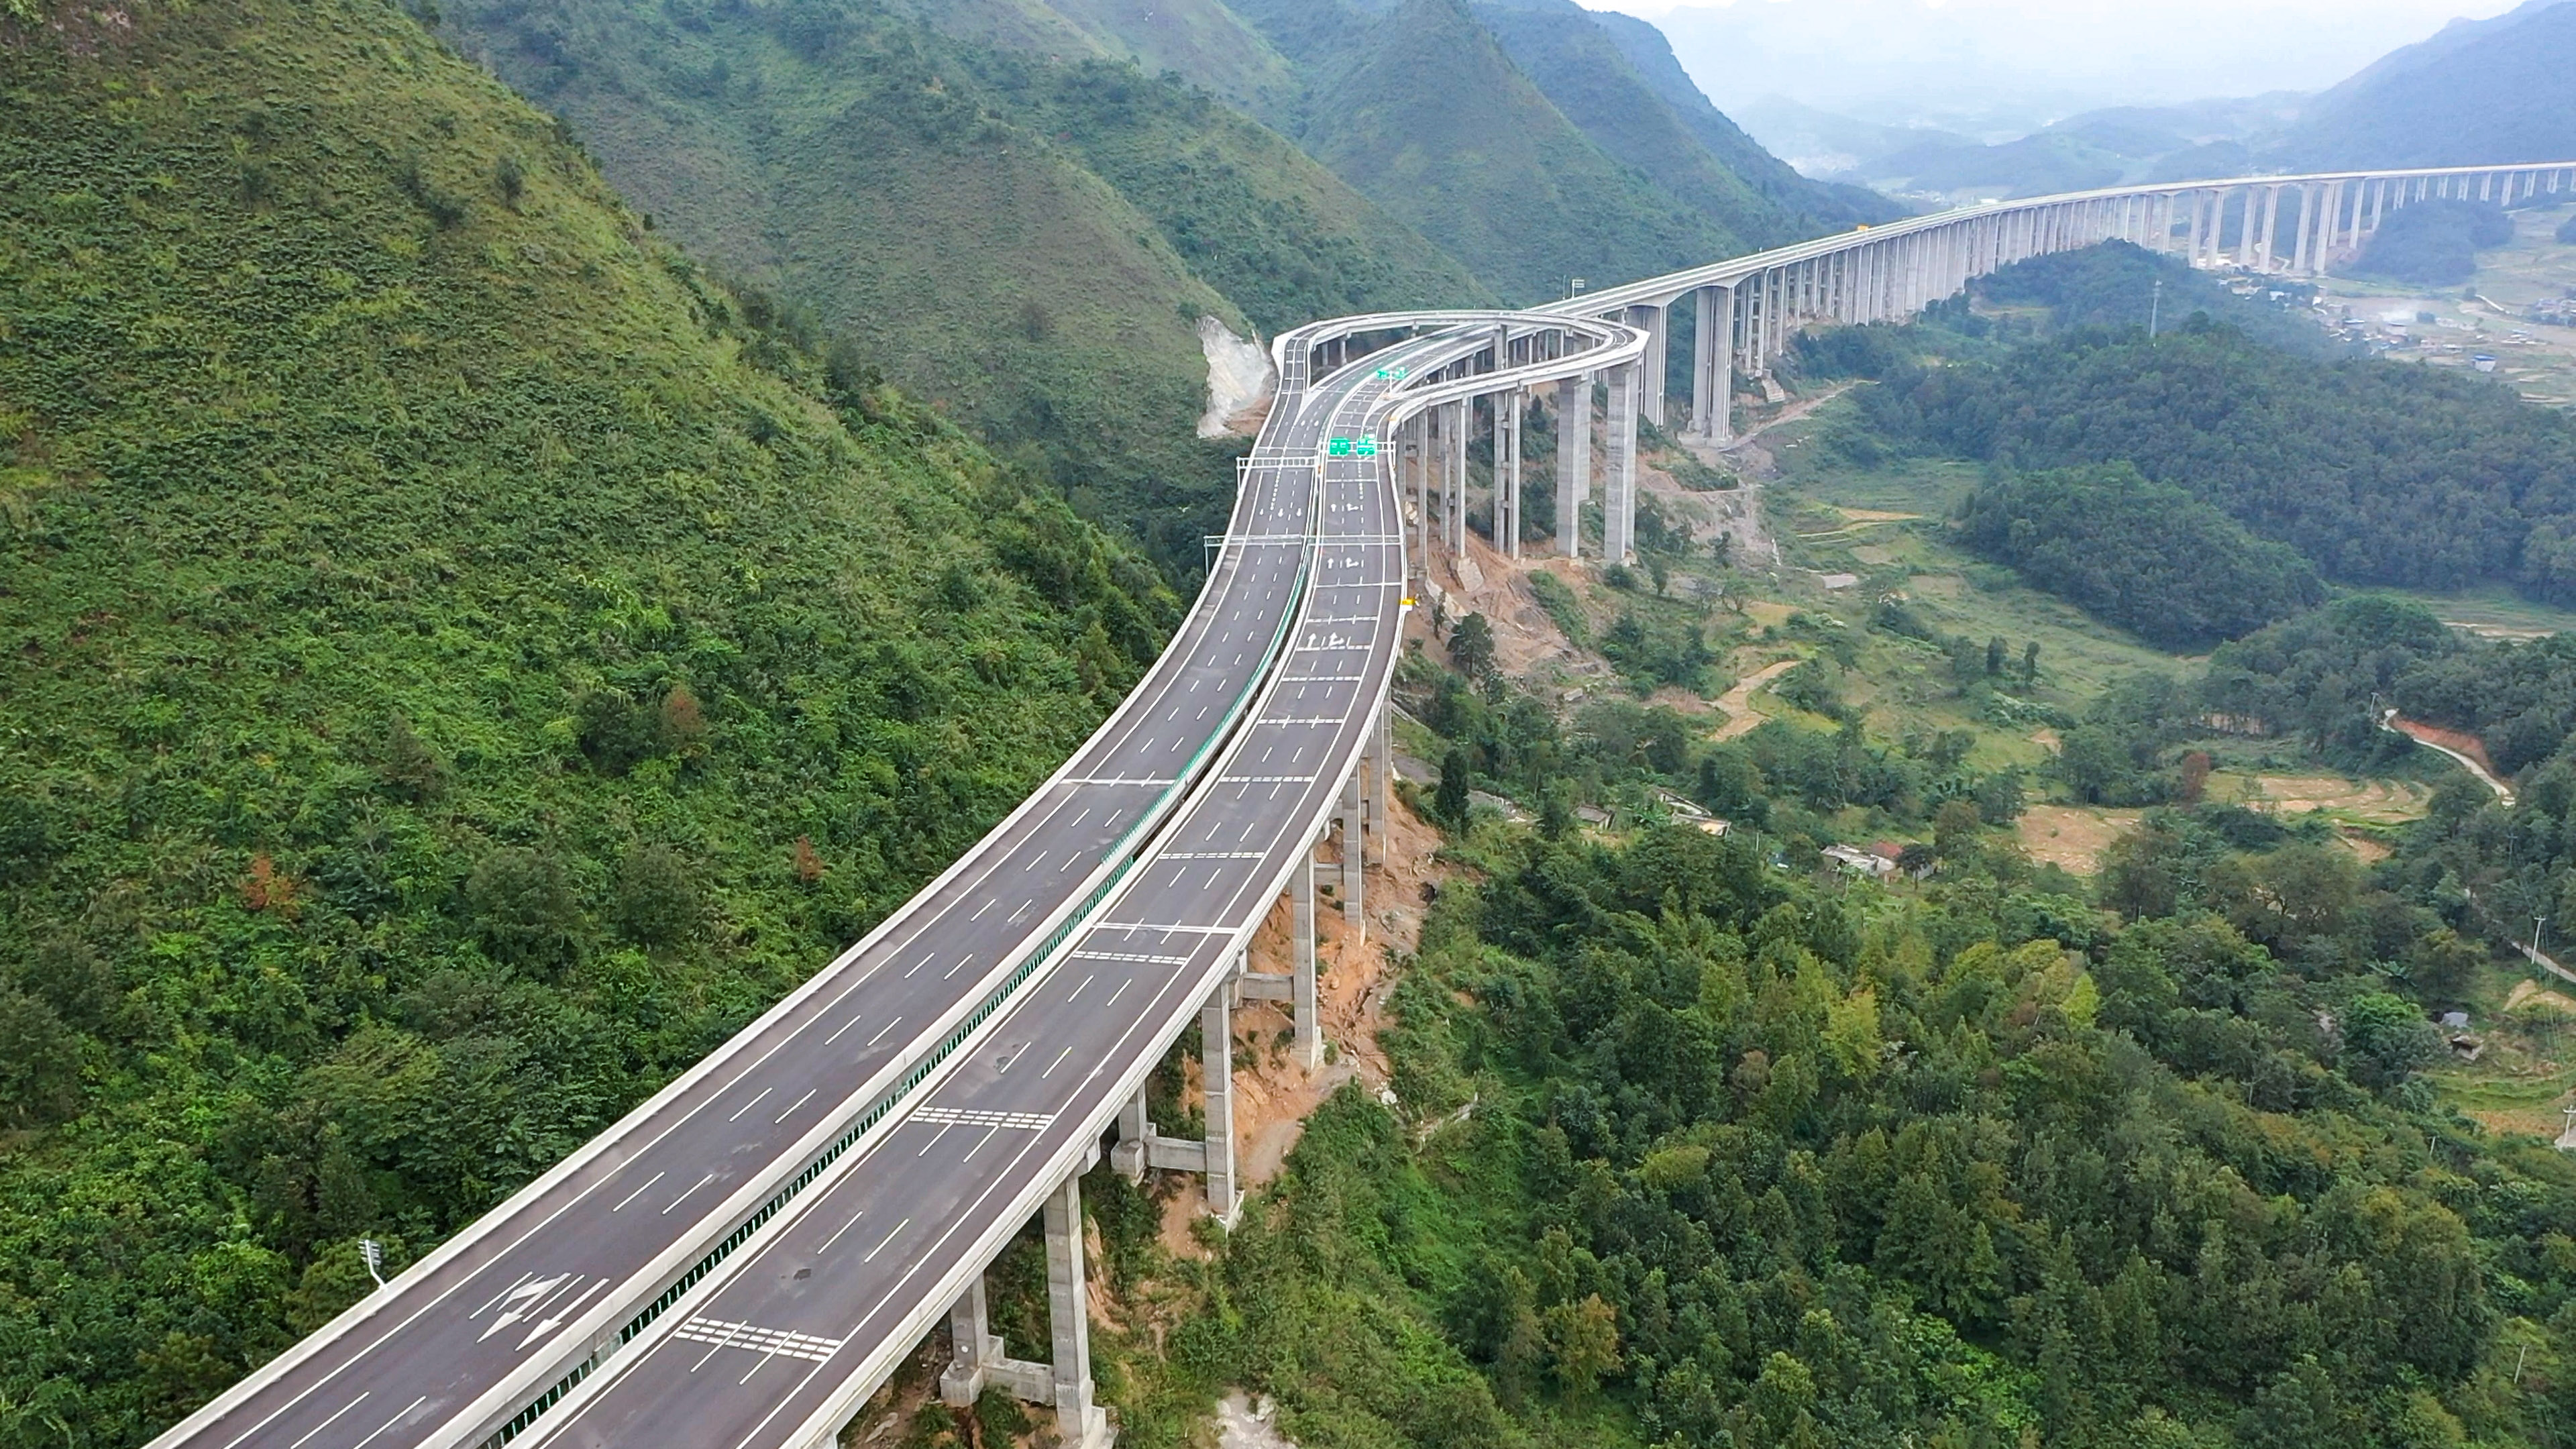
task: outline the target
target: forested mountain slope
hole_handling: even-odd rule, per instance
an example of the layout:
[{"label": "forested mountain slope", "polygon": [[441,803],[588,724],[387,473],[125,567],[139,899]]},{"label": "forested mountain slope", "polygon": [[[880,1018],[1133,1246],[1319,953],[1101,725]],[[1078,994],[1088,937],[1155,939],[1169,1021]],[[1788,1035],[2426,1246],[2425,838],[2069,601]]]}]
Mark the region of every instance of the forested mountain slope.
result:
[{"label": "forested mountain slope", "polygon": [[917,16],[949,34],[1004,48],[1066,59],[1129,61],[1151,76],[1169,72],[1257,116],[1269,116],[1294,93],[1295,81],[1289,62],[1219,0],[896,0]]},{"label": "forested mountain slope", "polygon": [[398,1266],[495,1202],[724,1038],[926,880],[1077,742],[1155,649],[1175,610],[1144,564],[1075,520],[1058,497],[849,364],[830,365],[647,233],[547,118],[448,53],[387,0],[201,0],[102,7],[14,2],[0,10],[0,847],[0,1444],[136,1444],[334,1313],[366,1284],[351,1240],[384,1238]]},{"label": "forested mountain slope", "polygon": [[2318,99],[2276,151],[2281,162],[2302,168],[2409,167],[2568,159],[2576,154],[2576,107],[2568,103],[2569,76],[2576,71],[2576,3],[2524,6],[2506,17],[2451,31],[2389,57]]},{"label": "forested mountain slope", "polygon": [[1642,175],[1622,166],[1567,120],[1511,59],[1485,25],[1458,0],[1411,0],[1377,16],[1328,0],[1246,0],[1237,6],[1303,67],[1309,84],[1295,136],[1306,149],[1406,223],[1457,257],[1510,302],[1527,303],[1564,296],[1569,276],[1625,280],[1755,248],[1752,242],[1712,215],[1678,204]]},{"label": "forested mountain slope", "polygon": [[1687,76],[1660,30],[1636,17],[1589,11],[1568,0],[1481,0],[1474,9],[1515,63],[1570,121],[1616,160],[1644,174],[1660,189],[1692,209],[1715,218],[1759,248],[1904,215],[1904,208],[1864,189],[1811,182],[1765,151],[1718,110]]},{"label": "forested mountain slope", "polygon": [[448,32],[519,90],[568,119],[612,179],[676,239],[798,302],[900,381],[1003,444],[1030,447],[1085,512],[1150,539],[1175,573],[1197,566],[1199,536],[1218,527],[1231,480],[1224,447],[1194,440],[1207,377],[1197,320],[1212,315],[1240,334],[1368,307],[1480,301],[1472,280],[1255,122],[1184,87],[1111,62],[1003,52],[950,39],[871,0],[813,0],[792,6],[634,5],[618,0],[460,0],[446,7]]}]

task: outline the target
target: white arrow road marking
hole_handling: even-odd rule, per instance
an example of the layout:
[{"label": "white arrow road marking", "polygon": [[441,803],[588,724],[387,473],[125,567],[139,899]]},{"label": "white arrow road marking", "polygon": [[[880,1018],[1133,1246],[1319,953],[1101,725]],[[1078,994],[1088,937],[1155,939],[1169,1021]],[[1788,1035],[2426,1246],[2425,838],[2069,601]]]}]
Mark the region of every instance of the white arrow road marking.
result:
[{"label": "white arrow road marking", "polygon": [[478,1338],[477,1342],[487,1339],[505,1327],[523,1319],[538,1303],[568,1282],[573,1275],[559,1274],[554,1277],[532,1281],[512,1290],[506,1297],[504,1309]]},{"label": "white arrow road marking", "polygon": [[602,1278],[536,1324],[528,1335],[517,1345],[522,1351],[559,1327],[583,1301],[606,1286],[607,1280]]}]

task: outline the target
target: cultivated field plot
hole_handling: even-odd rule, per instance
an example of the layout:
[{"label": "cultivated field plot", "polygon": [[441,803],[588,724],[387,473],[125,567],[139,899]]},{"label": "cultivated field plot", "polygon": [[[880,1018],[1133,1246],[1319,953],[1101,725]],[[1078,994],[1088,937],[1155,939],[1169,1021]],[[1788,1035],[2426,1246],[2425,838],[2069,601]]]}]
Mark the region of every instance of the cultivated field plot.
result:
[{"label": "cultivated field plot", "polygon": [[2402,327],[2418,346],[2390,354],[2392,360],[2417,360],[2426,365],[2468,368],[2482,355],[2495,359],[2494,373],[2534,401],[2563,406],[2576,405],[2576,328],[2536,324],[2524,319],[2524,310],[2532,303],[2576,294],[2576,247],[2555,242],[2554,232],[2576,207],[2562,206],[2513,212],[2517,235],[2510,244],[2479,254],[2479,269],[2465,286],[2416,290],[2379,280],[2337,277],[2324,284],[2324,294],[2337,309],[2348,306],[2358,318],[2376,324]]}]

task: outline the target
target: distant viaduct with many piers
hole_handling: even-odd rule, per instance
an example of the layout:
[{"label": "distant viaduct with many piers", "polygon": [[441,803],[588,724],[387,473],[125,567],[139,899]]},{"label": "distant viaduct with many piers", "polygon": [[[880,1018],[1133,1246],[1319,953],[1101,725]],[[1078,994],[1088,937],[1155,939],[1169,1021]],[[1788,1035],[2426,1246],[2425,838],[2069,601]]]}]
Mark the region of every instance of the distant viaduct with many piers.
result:
[{"label": "distant viaduct with many piers", "polygon": [[[1238,1210],[1231,1084],[1232,1011],[1250,999],[1284,1004],[1298,1062],[1322,1060],[1315,947],[1317,850],[1333,846],[1345,919],[1364,931],[1364,864],[1383,857],[1391,762],[1386,709],[1406,608],[1429,591],[1432,552],[1467,548],[1470,435],[1491,430],[1490,535],[1507,555],[1521,552],[1521,429],[1532,405],[1555,409],[1560,437],[1553,542],[1574,556],[1599,452],[1604,559],[1633,557],[1640,418],[1707,446],[1732,442],[1734,378],[1761,378],[1799,327],[1905,318],[2012,261],[2120,238],[2203,265],[2314,274],[2353,249],[2394,209],[2440,196],[2506,202],[2576,190],[2576,162],[2170,183],[1968,207],[1681,271],[1528,311],[1383,315],[1312,324],[1277,339],[1280,391],[1243,474],[1225,545],[1172,645],[1090,742],[949,871],[716,1053],[420,1262],[154,1441],[156,1449],[461,1449],[508,1444],[684,1449],[821,1449],[943,1318],[953,1355],[941,1392],[962,1403],[990,1386],[1053,1405],[1066,1442],[1104,1446],[1115,1429],[1092,1398],[1078,1177],[1107,1150],[1119,1170],[1201,1173],[1209,1210],[1230,1222]],[[1012,1358],[985,1316],[984,1269],[1034,1215],[1045,1220],[1051,1327],[1046,1361]],[[1155,1133],[1142,1083],[1193,1022],[1202,1029],[1205,1132],[1186,1141]],[[1662,387],[1674,307],[1691,318],[1690,412],[1676,421]],[[1252,973],[1247,944],[1275,908],[1290,916],[1288,971]]]}]

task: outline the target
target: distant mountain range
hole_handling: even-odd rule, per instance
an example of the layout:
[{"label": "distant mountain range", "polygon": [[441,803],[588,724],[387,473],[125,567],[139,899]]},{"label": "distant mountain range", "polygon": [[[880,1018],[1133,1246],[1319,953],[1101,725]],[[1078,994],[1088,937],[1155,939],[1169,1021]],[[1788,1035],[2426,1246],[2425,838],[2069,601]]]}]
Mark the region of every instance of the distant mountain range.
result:
[{"label": "distant mountain range", "polygon": [[2576,2],[2534,0],[2501,17],[2455,21],[2429,40],[2393,51],[2323,93],[2284,93],[2156,107],[2121,107],[2088,111],[1999,143],[1944,130],[1880,125],[1771,96],[1740,107],[1738,116],[1761,141],[1810,175],[1869,186],[1928,205],[1987,196],[2025,196],[2116,184],[2271,171],[2557,159],[2576,155]]}]

